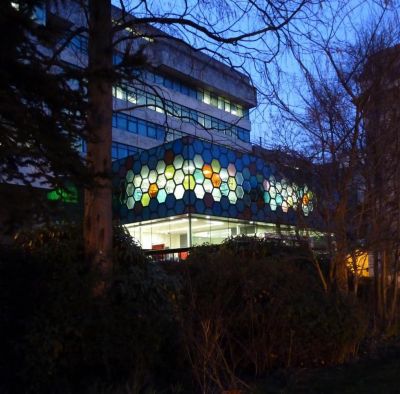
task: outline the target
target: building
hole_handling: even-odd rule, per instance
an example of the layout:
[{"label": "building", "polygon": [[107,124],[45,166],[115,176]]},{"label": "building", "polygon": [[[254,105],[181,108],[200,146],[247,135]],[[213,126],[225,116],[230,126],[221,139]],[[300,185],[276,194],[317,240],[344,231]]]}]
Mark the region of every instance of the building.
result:
[{"label": "building", "polygon": [[[293,235],[299,212],[304,219],[312,213],[315,195],[306,185],[297,185],[290,176],[296,177],[296,171],[288,170],[285,175],[271,163],[266,162],[250,143],[251,126],[248,111],[256,105],[256,92],[248,77],[184,43],[148,26],[144,31],[134,33],[140,36],[129,49],[135,51],[140,47],[147,64],[136,70],[132,80],[114,86],[113,149],[114,167],[114,211],[116,216],[141,243],[145,249],[183,248],[207,242],[220,243],[227,237],[241,234],[264,236],[275,236],[280,232]],[[85,37],[79,36],[70,43],[71,55],[83,62],[87,45]],[[117,64],[124,61],[126,46],[113,54]],[[114,7],[114,19],[118,20],[120,11]]]},{"label": "building", "polygon": [[366,183],[366,201],[369,207],[366,214],[369,224],[367,234],[367,245],[372,257],[370,261],[370,272],[377,273],[383,277],[397,269],[399,261],[400,229],[400,119],[399,103],[400,99],[400,45],[381,50],[369,57],[362,76],[362,93],[360,101],[362,103],[365,123],[367,168],[365,179]]},{"label": "building", "polygon": [[[256,92],[247,76],[184,43],[150,26],[134,31],[131,27],[118,34],[127,36],[115,49],[113,55],[115,66],[123,65],[130,56],[140,54],[141,63],[133,69],[131,76],[113,86],[113,141],[115,214],[146,249],[189,247],[203,242],[218,243],[227,237],[241,234],[276,236],[277,232],[292,234],[298,217],[306,218],[311,216],[315,197],[307,185],[296,183],[296,171],[289,168],[283,171],[262,158],[262,149],[255,149],[250,142],[251,125],[248,111],[257,105]],[[70,31],[85,25],[85,17],[78,2],[71,1],[51,6],[42,18],[43,22]],[[67,41],[60,60],[78,67],[85,67],[87,63],[88,38],[82,33]],[[113,7],[113,20],[117,26],[121,19],[121,10]],[[63,194],[49,191],[48,199],[64,199]],[[85,151],[84,141],[81,149]]]},{"label": "building", "polygon": [[[251,151],[249,110],[256,106],[256,93],[247,76],[176,39],[154,28],[148,26],[134,33],[131,28],[123,32],[128,38],[116,47],[113,56],[114,64],[118,67],[130,56],[139,56],[144,63],[134,69],[128,80],[116,84],[113,89],[114,103],[113,132],[113,158],[116,159],[141,150],[150,148],[186,135],[191,135],[247,151]],[[72,37],[62,55],[63,60],[79,67],[87,65],[87,53],[88,41],[86,36],[82,34]],[[66,9],[54,8],[47,19],[58,18],[68,15],[68,23],[76,27],[84,24],[81,6],[73,2],[67,2]],[[116,26],[121,22],[121,12],[117,7],[113,7],[113,19]]]},{"label": "building", "polygon": [[125,224],[132,235],[139,240],[145,249],[183,248],[205,243],[220,243],[228,237],[242,234],[273,237],[279,234],[294,236],[299,217],[312,224],[312,213],[315,200],[314,195],[307,185],[299,185],[282,174],[274,164],[268,163],[260,156],[250,152],[245,152],[191,136],[187,136],[114,162],[114,206],[116,217]]}]

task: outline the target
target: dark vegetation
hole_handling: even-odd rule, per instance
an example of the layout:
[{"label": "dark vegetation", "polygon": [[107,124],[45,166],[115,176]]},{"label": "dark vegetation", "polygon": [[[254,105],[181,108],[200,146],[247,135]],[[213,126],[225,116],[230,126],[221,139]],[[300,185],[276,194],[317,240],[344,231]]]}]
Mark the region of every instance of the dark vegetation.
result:
[{"label": "dark vegetation", "polygon": [[253,383],[264,379],[276,371],[309,367],[334,366],[357,358],[359,346],[366,337],[368,322],[366,308],[357,300],[324,291],[311,262],[307,249],[302,246],[249,238],[228,239],[220,248],[205,245],[194,250],[187,263],[163,265],[149,260],[125,231],[116,226],[114,233],[114,269],[105,292],[98,295],[93,284],[97,283],[96,274],[84,263],[82,238],[78,228],[72,226],[50,228],[19,235],[14,246],[3,247],[0,256],[0,311],[2,343],[0,362],[1,392],[80,393],[220,392],[225,389],[240,389],[251,392]]}]

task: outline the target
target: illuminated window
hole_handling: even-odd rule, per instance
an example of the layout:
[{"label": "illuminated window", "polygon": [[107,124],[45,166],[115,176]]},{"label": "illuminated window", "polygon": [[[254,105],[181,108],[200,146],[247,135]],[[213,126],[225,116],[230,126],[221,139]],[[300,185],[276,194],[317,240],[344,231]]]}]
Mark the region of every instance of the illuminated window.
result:
[{"label": "illuminated window", "polygon": [[182,170],[178,170],[175,172],[174,179],[175,182],[178,186],[178,184],[182,184],[184,178],[184,174]]},{"label": "illuminated window", "polygon": [[185,192],[183,185],[177,185],[175,189],[174,194],[177,199],[182,199],[184,194],[184,190]]},{"label": "illuminated window", "polygon": [[165,187],[167,181],[165,176],[164,174],[160,174],[157,179],[157,185],[159,189],[161,189]]},{"label": "illuminated window", "polygon": [[174,176],[175,170],[173,165],[168,165],[165,170],[165,177],[168,179],[172,179]]},{"label": "illuminated window", "polygon": [[140,187],[142,180],[141,176],[139,175],[135,175],[134,179],[134,183],[135,187]]},{"label": "illuminated window", "polygon": [[229,188],[227,183],[226,182],[222,182],[220,188],[222,195],[227,196],[228,196],[229,192]]},{"label": "illuminated window", "polygon": [[128,184],[126,188],[126,192],[127,196],[131,196],[133,195],[134,187],[132,183],[128,183]]},{"label": "illuminated window", "polygon": [[182,168],[183,164],[183,157],[181,155],[177,155],[179,156],[176,156],[173,162],[174,167],[175,169],[179,169]]},{"label": "illuminated window", "polygon": [[220,188],[221,183],[221,179],[219,175],[220,174],[214,173],[212,176],[211,180],[214,187],[218,188],[219,186]]},{"label": "illuminated window", "polygon": [[212,194],[214,201],[219,202],[221,199],[222,194],[221,193],[220,189],[216,188],[214,188],[212,192]]},{"label": "illuminated window", "polygon": [[137,202],[141,200],[142,196],[142,194],[143,194],[141,189],[140,188],[136,188],[134,192],[134,200],[137,201]]},{"label": "illuminated window", "polygon": [[235,193],[236,192],[230,191],[228,195],[228,198],[231,204],[235,204],[237,201],[237,197]]},{"label": "illuminated window", "polygon": [[175,182],[174,184],[173,180],[168,180],[165,187],[165,190],[167,194],[171,194],[174,192],[175,186]]},{"label": "illuminated window", "polygon": [[149,180],[147,178],[142,180],[141,188],[143,192],[147,192],[149,188],[150,184]]},{"label": "illuminated window", "polygon": [[150,197],[148,193],[144,193],[142,196],[141,202],[144,207],[148,206],[150,202]]},{"label": "illuminated window", "polygon": [[165,162],[162,160],[158,161],[157,164],[156,169],[158,174],[160,174],[164,173],[165,169]]},{"label": "illuminated window", "polygon": [[194,175],[186,175],[183,181],[183,185],[186,190],[193,190],[196,184],[195,180],[193,176]]},{"label": "illuminated window", "polygon": [[205,179],[203,185],[205,191],[209,193],[211,193],[213,189],[213,185],[210,179]]},{"label": "illuminated window", "polygon": [[221,169],[221,166],[218,160],[214,159],[213,159],[211,163],[212,170],[217,173],[219,173]]},{"label": "illuminated window", "polygon": [[236,182],[235,178],[233,177],[229,177],[228,180],[228,185],[229,189],[233,191],[235,190],[237,185]]},{"label": "illuminated window", "polygon": [[163,203],[167,200],[166,199],[167,194],[165,190],[161,189],[161,191],[160,189],[157,195],[157,199],[159,203]]},{"label": "illuminated window", "polygon": [[149,196],[152,198],[156,197],[157,193],[158,193],[158,189],[157,184],[153,183],[152,183],[149,188]]},{"label": "illuminated window", "polygon": [[149,167],[146,165],[144,165],[141,170],[140,174],[142,178],[144,178],[148,177],[149,173]]},{"label": "illuminated window", "polygon": [[229,175],[228,176],[228,171],[224,168],[222,168],[219,175],[220,175],[220,177],[223,182],[227,182]]},{"label": "illuminated window", "polygon": [[149,173],[149,176],[148,176],[150,183],[155,183],[157,179],[157,172],[155,170],[151,170]]},{"label": "illuminated window", "polygon": [[194,191],[197,198],[202,199],[203,199],[203,198],[205,194],[205,192],[203,186],[198,184],[198,185],[195,186]]},{"label": "illuminated window", "polygon": [[197,154],[194,157],[194,163],[196,168],[201,169],[203,167],[204,163],[204,162],[201,156]]},{"label": "illuminated window", "polygon": [[236,172],[236,169],[234,164],[230,163],[228,166],[228,173],[231,177],[235,176]]},{"label": "illuminated window", "polygon": [[134,201],[133,197],[129,197],[127,200],[127,203],[126,204],[128,209],[132,209],[134,205]]},{"label": "illuminated window", "polygon": [[203,173],[205,178],[211,178],[213,173],[212,168],[210,165],[206,164],[203,167]]},{"label": "illuminated window", "polygon": [[195,170],[195,168],[194,164],[192,160],[185,160],[183,166],[183,170],[184,174],[193,174]]},{"label": "illuminated window", "polygon": [[242,185],[244,180],[243,177],[243,176],[241,172],[237,172],[236,175],[236,181],[238,185]]},{"label": "illuminated window", "polygon": [[204,176],[202,170],[198,169],[197,168],[194,172],[194,176],[196,183],[201,184],[202,184],[204,180]]}]

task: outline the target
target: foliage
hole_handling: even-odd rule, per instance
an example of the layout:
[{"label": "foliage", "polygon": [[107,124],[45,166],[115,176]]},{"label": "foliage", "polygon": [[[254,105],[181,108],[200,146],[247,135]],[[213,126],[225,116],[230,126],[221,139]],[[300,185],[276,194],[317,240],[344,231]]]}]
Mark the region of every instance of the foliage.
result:
[{"label": "foliage", "polygon": [[[96,280],[96,274],[83,263],[83,247],[79,228],[72,226],[43,229],[18,237],[23,249],[8,249],[7,253],[2,253],[0,262],[1,276],[4,283],[1,287],[1,318],[8,340],[1,357],[2,369],[6,374],[0,378],[17,392],[71,392],[82,391],[96,383],[99,387],[129,381],[133,392],[137,391],[155,380],[153,374],[159,374],[166,353],[171,358],[173,342],[174,322],[171,317],[178,283],[167,277],[161,268],[146,260],[140,249],[122,228],[115,228],[114,270],[109,288],[103,297],[93,297],[93,284]],[[168,367],[164,368],[161,379],[168,375]]]},{"label": "foliage", "polygon": [[18,248],[4,248],[0,256],[0,274],[3,282],[0,287],[0,317],[4,341],[0,359],[1,380],[5,390],[11,388],[16,392],[124,392],[125,388],[135,393],[166,389],[170,392],[194,392],[198,388],[206,392],[236,388],[246,388],[248,383],[278,367],[316,366],[342,363],[355,355],[359,343],[365,334],[365,318],[361,306],[349,299],[327,294],[323,289],[312,265],[307,248],[300,244],[241,237],[226,240],[221,247],[206,245],[194,249],[187,263],[164,271],[161,265],[148,261],[139,247],[126,231],[119,227],[114,230],[114,271],[107,291],[100,297],[92,293],[97,274],[83,263],[83,247],[79,228],[75,226],[58,226],[19,235],[17,240]]},{"label": "foliage", "polygon": [[[17,1],[2,1],[0,5],[0,35],[7,38],[0,41],[0,165],[1,169],[0,180],[3,191],[0,195],[0,205],[4,210],[8,223],[1,223],[0,232],[12,231],[16,226],[16,221],[26,223],[49,216],[51,209],[45,202],[37,188],[44,185],[52,187],[64,187],[67,180],[72,180],[75,184],[90,183],[80,152],[77,148],[84,133],[84,116],[86,105],[84,97],[85,84],[78,69],[60,60],[57,55],[60,46],[64,39],[54,24],[45,27],[35,18],[36,12],[44,7],[44,2],[40,0],[19,0]],[[25,185],[24,190],[15,185]]]},{"label": "foliage", "polygon": [[86,106],[83,97],[84,88],[82,84],[71,84],[79,75],[76,69],[60,62],[52,64],[52,56],[55,56],[56,47],[60,40],[53,28],[47,29],[34,19],[35,11],[44,5],[38,0],[25,0],[17,2],[3,1],[0,7],[0,34],[8,39],[0,41],[0,50],[2,54],[0,64],[0,105],[1,109],[0,126],[0,163],[2,170],[1,181],[17,180],[22,183],[31,183],[35,181],[45,181],[60,185],[61,178],[67,174],[72,179],[82,178],[85,171],[84,165],[76,148],[76,144],[82,135],[82,116]]},{"label": "foliage", "polygon": [[348,299],[330,295],[324,292],[305,249],[300,246],[286,246],[282,243],[243,237],[235,240],[229,240],[216,252],[210,254],[210,246],[198,247],[190,256],[185,283],[186,302],[182,312],[182,323],[186,349],[198,382],[207,391],[217,387],[221,389],[244,386],[243,377],[263,375],[272,368],[341,363],[355,355],[359,342],[364,336],[366,327],[365,318],[360,306]]}]

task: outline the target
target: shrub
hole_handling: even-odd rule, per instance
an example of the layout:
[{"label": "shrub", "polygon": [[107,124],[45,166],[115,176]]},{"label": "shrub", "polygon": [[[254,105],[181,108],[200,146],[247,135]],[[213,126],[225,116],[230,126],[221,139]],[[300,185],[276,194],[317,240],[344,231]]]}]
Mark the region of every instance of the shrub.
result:
[{"label": "shrub", "polygon": [[272,242],[245,237],[235,240],[229,239],[218,249],[208,246],[196,248],[190,256],[185,277],[185,300],[181,319],[187,352],[198,382],[206,390],[231,388],[245,386],[242,377],[262,375],[272,368],[340,363],[353,356],[365,331],[365,318],[358,305],[350,300],[325,293],[314,270],[306,248],[299,245],[286,245],[278,240]]},{"label": "shrub", "polygon": [[18,248],[9,248],[1,253],[0,268],[3,285],[0,290],[0,316],[7,340],[7,345],[0,357],[4,373],[1,379],[17,392],[71,392],[84,391],[93,384],[108,386],[129,381],[132,392],[154,384],[163,364],[170,365],[162,358],[172,353],[171,347],[175,342],[175,324],[173,318],[174,301],[178,285],[156,264],[147,261],[140,248],[122,228],[118,227],[114,229],[114,270],[108,291],[103,297],[93,297],[92,290],[96,275],[84,264],[82,239],[78,226],[63,226],[43,229],[18,237]]}]

